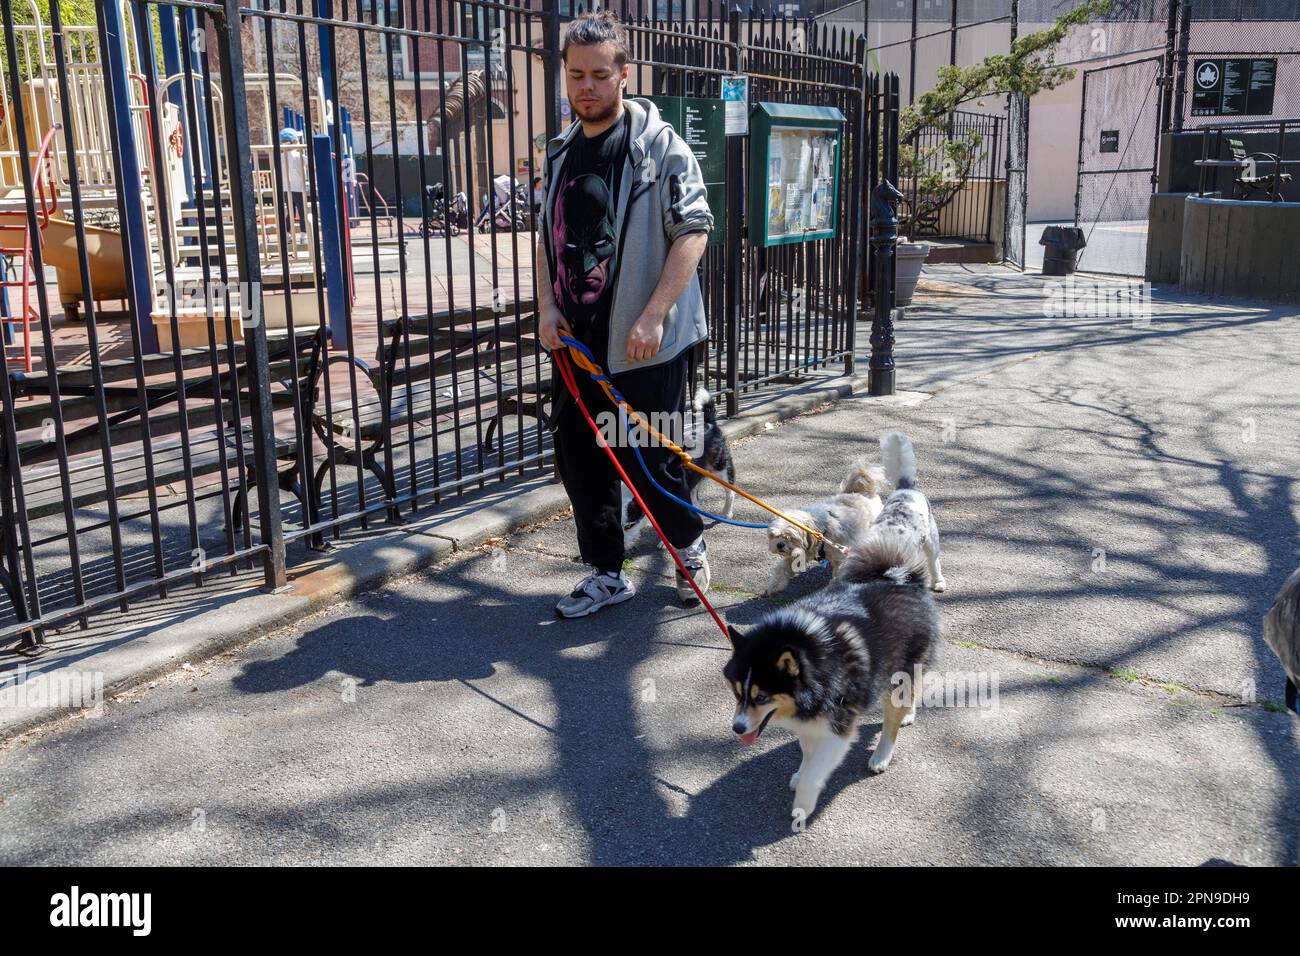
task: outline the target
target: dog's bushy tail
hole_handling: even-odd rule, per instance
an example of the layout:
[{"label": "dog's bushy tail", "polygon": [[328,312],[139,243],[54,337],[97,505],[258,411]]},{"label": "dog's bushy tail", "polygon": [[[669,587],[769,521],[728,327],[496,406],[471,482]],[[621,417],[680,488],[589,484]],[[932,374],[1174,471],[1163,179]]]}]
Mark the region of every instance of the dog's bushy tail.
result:
[{"label": "dog's bushy tail", "polygon": [[855,493],[867,496],[882,496],[887,487],[886,476],[884,469],[878,465],[869,464],[865,458],[859,458],[853,464],[848,474],[839,487],[839,493]]},{"label": "dog's bushy tail", "polygon": [[1285,580],[1264,619],[1263,630],[1265,642],[1278,657],[1290,682],[1286,695],[1287,706],[1299,713],[1295,688],[1300,682],[1300,567]]},{"label": "dog's bushy tail", "polygon": [[897,489],[909,489],[916,486],[917,476],[914,448],[909,438],[903,432],[889,432],[881,437],[882,460],[887,478]]},{"label": "dog's bushy tail", "polygon": [[717,419],[716,404],[710,392],[701,385],[694,395],[693,406],[697,414],[702,416],[706,427],[716,424]]},{"label": "dog's bushy tail", "polygon": [[928,565],[921,550],[893,527],[888,525],[874,525],[852,549],[840,569],[839,578],[851,582],[863,582],[882,579],[888,579],[897,584],[928,583]]}]

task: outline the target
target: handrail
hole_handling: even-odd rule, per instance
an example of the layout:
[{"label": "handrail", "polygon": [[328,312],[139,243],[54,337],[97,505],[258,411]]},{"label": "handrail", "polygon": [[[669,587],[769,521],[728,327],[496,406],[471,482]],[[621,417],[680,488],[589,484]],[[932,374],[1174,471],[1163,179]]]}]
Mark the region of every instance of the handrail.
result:
[{"label": "handrail", "polygon": [[[148,137],[148,152],[146,160],[142,165],[146,174],[152,171],[152,164],[154,160],[155,148],[152,125],[150,117],[146,115],[144,123],[145,130]],[[149,101],[149,91],[147,78],[143,74],[135,73],[129,73],[129,79],[139,84],[142,100],[140,106],[146,114],[150,114]]]},{"label": "handrail", "polygon": [[[58,211],[58,190],[54,188],[50,154],[54,138],[63,125],[56,122],[47,130],[32,166],[32,181],[36,195],[39,199],[38,214],[40,218],[38,228],[43,231],[47,226],[51,215]],[[0,212],[0,216],[21,217],[25,219],[27,214],[25,210],[10,210],[4,212]]]},{"label": "handrail", "polygon": [[[354,177],[359,188],[364,183],[368,189],[371,189],[379,201],[378,205],[383,207],[385,217],[391,216],[391,210],[395,207],[387,201],[387,200],[377,188],[370,185],[370,181],[367,174],[360,172],[355,172]],[[369,201],[364,192],[359,194],[366,199],[367,211],[371,208]]]}]

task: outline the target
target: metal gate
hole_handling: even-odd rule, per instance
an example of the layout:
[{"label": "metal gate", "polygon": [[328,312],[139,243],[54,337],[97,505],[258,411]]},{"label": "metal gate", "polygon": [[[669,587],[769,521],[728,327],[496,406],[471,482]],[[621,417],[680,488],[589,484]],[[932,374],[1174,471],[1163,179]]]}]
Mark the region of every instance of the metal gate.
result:
[{"label": "metal gate", "polygon": [[1024,270],[1026,250],[1027,174],[1029,131],[1029,97],[1022,94],[1011,94],[1008,99],[1008,145],[1006,161],[1007,201],[1007,210],[1005,218],[1004,258],[1018,269]]},{"label": "metal gate", "polygon": [[1159,104],[1163,57],[1157,56],[1084,71],[1083,82],[1074,223],[1083,229],[1089,245],[1079,256],[1079,267],[1087,271],[1134,275],[1144,274],[1150,196],[1154,192],[1160,129]]}]

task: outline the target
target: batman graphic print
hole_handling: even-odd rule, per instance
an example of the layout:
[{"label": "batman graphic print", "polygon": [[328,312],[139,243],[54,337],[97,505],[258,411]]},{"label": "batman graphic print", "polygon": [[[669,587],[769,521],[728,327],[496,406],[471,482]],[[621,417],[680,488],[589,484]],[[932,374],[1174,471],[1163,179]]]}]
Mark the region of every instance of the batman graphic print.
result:
[{"label": "batman graphic print", "polygon": [[625,113],[614,125],[592,139],[578,132],[560,169],[551,220],[556,263],[553,292],[560,311],[579,339],[591,348],[601,363],[605,364],[613,279],[617,264],[617,218],[620,183],[627,146],[627,117]]}]

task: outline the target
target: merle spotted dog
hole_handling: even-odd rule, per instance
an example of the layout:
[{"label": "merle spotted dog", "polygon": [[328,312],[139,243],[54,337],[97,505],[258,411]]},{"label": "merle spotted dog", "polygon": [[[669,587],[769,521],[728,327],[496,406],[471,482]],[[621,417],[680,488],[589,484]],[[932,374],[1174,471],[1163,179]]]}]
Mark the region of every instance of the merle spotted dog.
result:
[{"label": "merle spotted dog", "polygon": [[885,501],[884,506],[864,538],[864,544],[887,536],[899,538],[910,547],[922,553],[928,566],[931,588],[936,592],[943,592],[947,586],[940,567],[940,544],[938,528],[928,498],[916,488],[917,479],[915,455],[911,440],[901,432],[890,432],[881,437],[882,460],[887,479],[896,487]]}]

